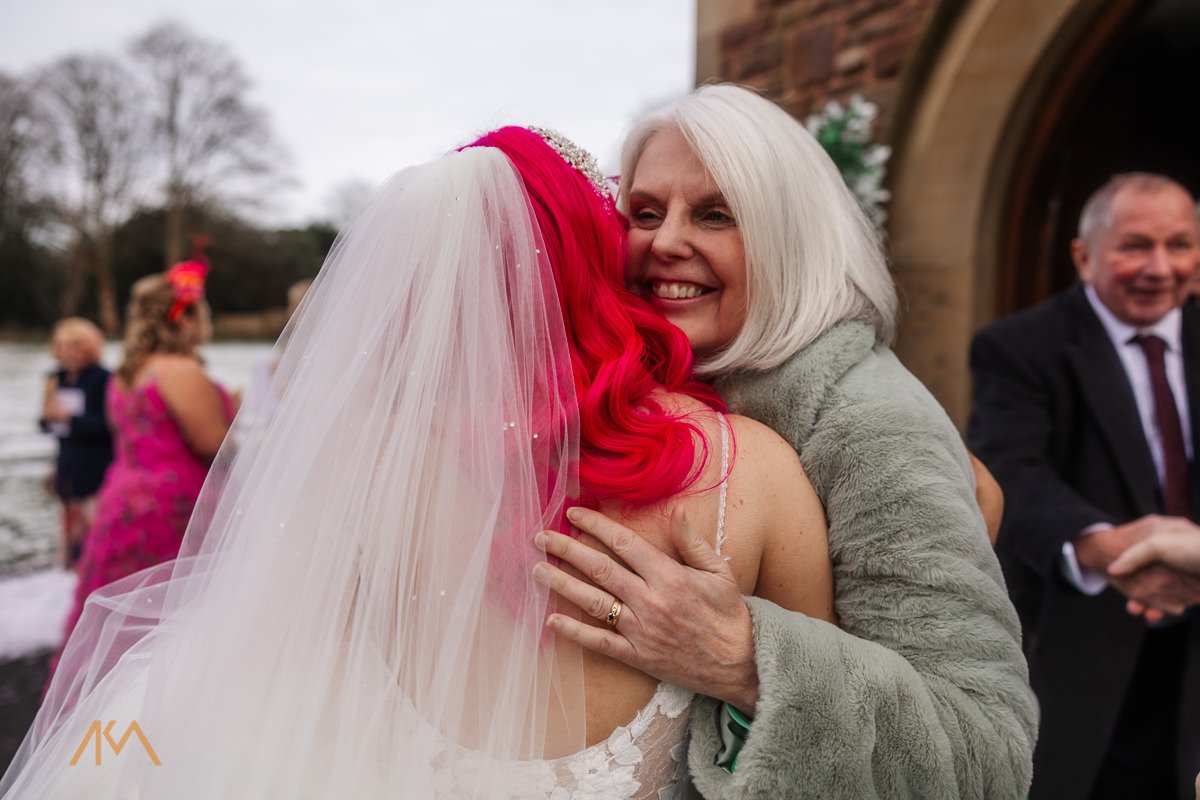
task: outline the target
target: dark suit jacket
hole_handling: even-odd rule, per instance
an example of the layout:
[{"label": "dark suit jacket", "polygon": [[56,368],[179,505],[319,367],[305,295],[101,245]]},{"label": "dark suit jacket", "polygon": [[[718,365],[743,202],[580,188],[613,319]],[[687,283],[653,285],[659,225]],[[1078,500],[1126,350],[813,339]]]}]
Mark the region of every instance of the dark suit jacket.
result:
[{"label": "dark suit jacket", "polygon": [[[109,372],[99,365],[93,365],[81,370],[75,383],[68,383],[65,371],[59,370],[52,374],[59,386],[79,388],[83,391],[85,400],[84,414],[71,418],[69,434],[59,440],[59,450],[56,464],[55,491],[62,500],[83,499],[96,494],[102,484],[105,473],[114,458],[113,444],[106,413]],[[38,420],[43,430],[51,430],[45,420]]]},{"label": "dark suit jacket", "polygon": [[[989,326],[976,335],[971,352],[975,407],[967,430],[970,447],[990,468],[1006,494],[1005,513],[997,548],[1014,604],[1021,618],[1032,683],[1042,710],[1031,797],[1064,800],[1085,797],[1101,764],[1146,626],[1124,611],[1124,598],[1111,587],[1096,597],[1085,596],[1067,583],[1060,573],[1061,545],[1088,526],[1101,521],[1119,524],[1163,510],[1161,492],[1130,384],[1117,354],[1080,285],[1042,305]],[[1200,626],[1192,623],[1177,738],[1181,794],[1190,797],[1200,761]],[[1200,453],[1200,311],[1185,306],[1182,336],[1194,453]],[[1200,497],[1200,469],[1192,469],[1193,497]]]}]

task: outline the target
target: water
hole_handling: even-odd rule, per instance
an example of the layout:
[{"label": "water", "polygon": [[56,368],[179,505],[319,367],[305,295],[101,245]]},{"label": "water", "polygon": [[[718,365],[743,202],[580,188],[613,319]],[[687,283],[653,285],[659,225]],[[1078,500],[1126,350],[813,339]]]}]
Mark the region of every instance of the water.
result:
[{"label": "water", "polygon": [[[0,576],[27,572],[53,563],[58,527],[58,503],[45,484],[52,472],[56,443],[54,437],[40,432],[36,422],[40,410],[44,377],[54,366],[46,347],[34,344],[0,343]],[[230,390],[246,390],[255,365],[269,353],[270,344],[259,342],[221,342],[208,344],[203,351],[208,372]],[[120,361],[120,345],[110,344],[105,351],[104,363],[112,369]]]}]

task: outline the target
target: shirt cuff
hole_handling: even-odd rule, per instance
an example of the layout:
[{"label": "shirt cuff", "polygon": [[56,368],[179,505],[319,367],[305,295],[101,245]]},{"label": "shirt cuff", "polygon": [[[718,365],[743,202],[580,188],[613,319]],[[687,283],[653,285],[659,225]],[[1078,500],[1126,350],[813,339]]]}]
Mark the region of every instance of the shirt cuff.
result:
[{"label": "shirt cuff", "polygon": [[[1093,596],[1100,594],[1108,585],[1107,577],[1102,573],[1082,567],[1078,561],[1073,543],[1070,539],[1062,544],[1061,571],[1067,582],[1083,594]],[[1112,529],[1113,525],[1106,523],[1097,523],[1084,529],[1080,535],[1088,535],[1098,531]]]}]

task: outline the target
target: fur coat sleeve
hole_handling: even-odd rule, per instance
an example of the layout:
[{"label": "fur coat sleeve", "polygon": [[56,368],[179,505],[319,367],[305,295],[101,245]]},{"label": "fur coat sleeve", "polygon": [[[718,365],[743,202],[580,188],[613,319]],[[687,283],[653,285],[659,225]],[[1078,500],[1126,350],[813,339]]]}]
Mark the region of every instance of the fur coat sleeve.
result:
[{"label": "fur coat sleeve", "polygon": [[939,405],[886,348],[876,346],[871,325],[851,321],[834,327],[786,364],[765,374],[736,377],[720,387],[734,409],[772,427],[795,446],[826,510],[840,628],[750,597],[761,691],[755,718],[734,775],[714,765],[719,746],[716,701],[701,697],[693,706],[689,766],[697,789],[709,800],[732,798],[1023,798],[1030,784],[1037,711],[1020,645],[1020,629],[975,501],[973,474],[959,435]]}]

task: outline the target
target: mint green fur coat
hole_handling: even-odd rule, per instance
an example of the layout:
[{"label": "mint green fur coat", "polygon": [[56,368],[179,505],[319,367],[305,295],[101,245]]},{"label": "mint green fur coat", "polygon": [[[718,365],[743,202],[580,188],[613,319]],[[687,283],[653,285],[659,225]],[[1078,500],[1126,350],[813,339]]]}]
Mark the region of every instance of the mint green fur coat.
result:
[{"label": "mint green fur coat", "polygon": [[767,424],[794,445],[827,513],[839,628],[751,597],[747,601],[753,617],[760,695],[755,718],[734,775],[716,766],[718,703],[708,698],[697,699],[692,708],[689,766],[696,789],[708,800],[740,798],[847,798],[988,799],[1023,798],[1030,782],[1037,712],[1020,646],[1020,629],[975,500],[972,468],[958,433],[938,403],[886,348],[876,345],[872,326],[855,320],[835,326],[786,363],[766,373],[737,376],[718,384],[733,410]]}]

